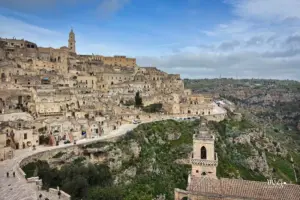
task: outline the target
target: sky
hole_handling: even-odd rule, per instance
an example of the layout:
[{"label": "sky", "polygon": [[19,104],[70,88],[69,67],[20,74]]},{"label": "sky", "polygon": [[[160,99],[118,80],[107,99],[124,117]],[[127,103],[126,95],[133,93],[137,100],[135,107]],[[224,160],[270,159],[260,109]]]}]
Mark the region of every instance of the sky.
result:
[{"label": "sky", "polygon": [[76,35],[76,48],[78,54],[96,54],[108,56],[119,55],[125,55],[129,57],[136,57],[138,66],[154,66],[169,73],[178,73],[183,78],[217,78],[222,77],[287,79],[300,80],[300,0],[295,0],[0,0],[0,37],[26,39],[44,47],[50,46],[55,47],[67,46],[69,30],[73,28]]}]

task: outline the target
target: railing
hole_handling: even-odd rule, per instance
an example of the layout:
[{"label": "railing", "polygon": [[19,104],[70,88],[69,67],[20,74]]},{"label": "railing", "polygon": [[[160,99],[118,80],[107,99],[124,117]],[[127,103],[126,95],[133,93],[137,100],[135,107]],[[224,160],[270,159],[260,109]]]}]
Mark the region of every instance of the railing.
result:
[{"label": "railing", "polygon": [[219,163],[218,162],[217,160],[211,160],[197,159],[191,159],[191,164],[200,165],[211,165],[215,166]]},{"label": "railing", "polygon": [[208,140],[214,140],[214,139],[213,135],[206,135],[208,136],[204,135],[194,134],[193,138],[195,139]]}]

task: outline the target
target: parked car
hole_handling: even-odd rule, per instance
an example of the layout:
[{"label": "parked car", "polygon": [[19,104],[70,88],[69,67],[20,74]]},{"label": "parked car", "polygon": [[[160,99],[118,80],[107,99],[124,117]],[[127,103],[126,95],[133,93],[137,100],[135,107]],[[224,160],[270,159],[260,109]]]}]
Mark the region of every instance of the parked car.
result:
[{"label": "parked car", "polygon": [[137,124],[141,123],[141,120],[133,120],[133,124]]}]

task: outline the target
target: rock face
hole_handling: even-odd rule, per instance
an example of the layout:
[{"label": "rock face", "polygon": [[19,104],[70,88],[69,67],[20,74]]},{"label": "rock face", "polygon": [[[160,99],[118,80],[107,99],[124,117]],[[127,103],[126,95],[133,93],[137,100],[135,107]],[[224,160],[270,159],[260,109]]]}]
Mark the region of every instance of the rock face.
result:
[{"label": "rock face", "polygon": [[172,140],[170,141],[174,140],[178,140],[176,139],[180,138],[181,134],[177,132],[173,132],[175,133],[169,133],[168,136],[168,140]]},{"label": "rock face", "polygon": [[299,120],[297,127],[297,128],[300,132],[300,122]]},{"label": "rock face", "polygon": [[125,175],[131,178],[135,177],[137,171],[136,167],[129,167],[131,168],[126,169],[124,173],[124,175]]},{"label": "rock face", "polygon": [[265,175],[265,176],[268,175],[269,167],[267,162],[267,158],[266,157],[265,152],[262,152],[261,157],[256,150],[253,150],[257,152],[258,153],[253,153],[256,154],[246,160],[246,162],[250,169],[254,171],[257,170]]},{"label": "rock face", "polygon": [[137,158],[138,158],[141,150],[141,148],[137,142],[133,141],[130,143],[130,148],[133,153],[134,157]]},{"label": "rock face", "polygon": [[122,150],[118,148],[115,148],[108,152],[108,157],[107,157],[109,162],[108,165],[111,170],[117,170],[121,168],[122,164]]},{"label": "rock face", "polygon": [[235,143],[246,144],[250,144],[250,135],[247,135],[245,134],[237,137],[233,140]]}]

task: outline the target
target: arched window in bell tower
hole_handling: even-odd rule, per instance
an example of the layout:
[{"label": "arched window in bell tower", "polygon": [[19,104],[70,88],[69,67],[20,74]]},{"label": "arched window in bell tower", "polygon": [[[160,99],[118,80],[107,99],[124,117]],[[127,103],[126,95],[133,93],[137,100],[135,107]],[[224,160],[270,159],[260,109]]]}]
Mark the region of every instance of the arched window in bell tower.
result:
[{"label": "arched window in bell tower", "polygon": [[201,159],[207,159],[207,154],[206,149],[203,145],[201,148]]}]

